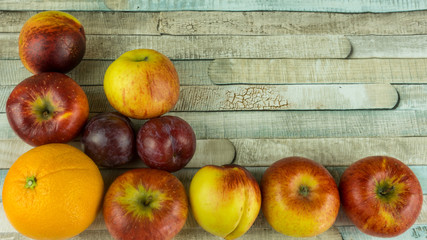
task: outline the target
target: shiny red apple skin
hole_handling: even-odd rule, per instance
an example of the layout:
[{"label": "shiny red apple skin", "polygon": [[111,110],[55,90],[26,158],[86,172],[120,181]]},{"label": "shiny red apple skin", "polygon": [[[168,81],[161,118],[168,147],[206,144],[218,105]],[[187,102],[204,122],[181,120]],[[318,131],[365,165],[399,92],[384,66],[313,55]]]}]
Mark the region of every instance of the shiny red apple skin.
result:
[{"label": "shiny red apple skin", "polygon": [[14,88],[8,98],[6,105],[6,110],[8,121],[11,127],[19,137],[27,143],[33,146],[37,146],[49,143],[65,143],[76,137],[80,132],[88,118],[89,112],[89,105],[87,97],[82,88],[72,79],[64,74],[60,73],[49,72],[34,75],[24,80]]},{"label": "shiny red apple skin", "polygon": [[135,151],[135,136],[132,123],[128,117],[116,112],[108,112],[104,113],[101,113],[89,119],[84,128],[81,140],[84,152],[99,166],[108,167],[116,167],[127,163],[134,159]]},{"label": "shiny red apple skin", "polygon": [[[116,239],[164,240],[172,239],[176,234],[180,232],[186,221],[188,214],[188,199],[183,185],[180,180],[170,173],[162,170],[143,168],[127,171],[114,180],[107,192],[104,200],[103,211],[104,218],[108,231]],[[150,203],[148,196],[152,196]]]},{"label": "shiny red apple skin", "polygon": [[59,11],[44,11],[32,16],[23,26],[20,33],[18,42],[19,46],[19,53],[22,63],[28,70],[34,74],[45,72],[56,72],[67,73],[80,63],[86,51],[86,38],[83,25],[74,17],[67,13]]},{"label": "shiny red apple skin", "polygon": [[192,159],[196,149],[196,136],[191,126],[184,120],[175,116],[164,116],[148,120],[139,130],[137,136],[137,153],[144,163],[149,167],[173,172],[180,170]]},{"label": "shiny red apple skin", "polygon": [[[341,177],[339,187],[342,205],[345,213],[354,224],[363,232],[369,235],[380,237],[394,237],[400,235],[412,226],[420,213],[423,201],[423,195],[420,183],[412,170],[399,160],[386,156],[371,156],[355,162],[346,169]],[[380,196],[384,194],[389,197]]]}]

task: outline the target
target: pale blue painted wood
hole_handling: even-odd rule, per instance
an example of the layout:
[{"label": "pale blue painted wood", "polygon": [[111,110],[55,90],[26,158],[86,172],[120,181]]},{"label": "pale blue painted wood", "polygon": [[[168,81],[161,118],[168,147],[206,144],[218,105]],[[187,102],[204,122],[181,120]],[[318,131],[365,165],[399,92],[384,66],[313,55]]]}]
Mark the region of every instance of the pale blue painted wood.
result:
[{"label": "pale blue painted wood", "polygon": [[[344,240],[356,240],[354,239],[361,240],[384,240],[385,238],[374,237],[363,233],[354,226],[341,226],[336,228],[338,229],[338,230],[341,234]],[[420,240],[427,239],[427,225],[413,225],[412,227],[402,234],[396,237],[391,238],[387,238],[387,239],[394,240]]]},{"label": "pale blue painted wood", "polygon": [[427,1],[423,0],[396,0],[392,1],[388,0],[272,0],[268,1],[262,0],[240,0],[236,1],[220,0],[134,0],[122,1],[118,5],[116,0],[104,0],[106,6],[112,8],[112,10],[147,11],[180,11],[185,10],[208,11],[298,11],[336,12],[386,12],[409,11],[427,9]]}]

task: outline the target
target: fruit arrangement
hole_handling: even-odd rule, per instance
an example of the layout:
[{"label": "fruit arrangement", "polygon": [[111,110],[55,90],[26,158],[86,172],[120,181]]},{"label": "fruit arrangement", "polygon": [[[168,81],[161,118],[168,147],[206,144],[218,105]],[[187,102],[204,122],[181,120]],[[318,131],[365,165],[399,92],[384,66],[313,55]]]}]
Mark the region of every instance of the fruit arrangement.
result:
[{"label": "fruit arrangement", "polygon": [[[341,205],[349,219],[363,232],[370,235],[384,237],[398,236],[412,226],[420,213],[423,199],[420,183],[412,171],[399,160],[384,156],[367,157],[356,162],[346,169],[338,185],[325,167],[310,159],[295,156],[278,160],[265,171],[259,183],[245,167],[231,164],[222,166],[208,165],[198,169],[187,189],[172,173],[183,169],[194,156],[196,149],[196,134],[188,122],[176,116],[164,116],[178,103],[180,87],[178,75],[172,62],[163,54],[151,49],[136,49],[124,53],[109,66],[104,75],[104,91],[108,101],[117,112],[102,113],[89,117],[89,102],[85,93],[76,81],[65,75],[80,63],[85,53],[86,39],[82,24],[70,14],[56,11],[46,11],[35,15],[26,22],[19,37],[19,52],[23,65],[34,74],[17,85],[8,98],[6,109],[9,125],[23,141],[35,147],[21,156],[11,167],[5,179],[2,195],[6,216],[18,232],[35,239],[63,239],[78,235],[90,225],[102,208],[105,224],[114,239],[171,239],[183,229],[190,211],[201,228],[213,235],[229,240],[244,236],[261,213],[273,229],[288,236],[301,237],[317,236],[333,226]],[[99,167],[114,168],[134,161],[137,156],[145,164],[144,168],[128,170],[114,180],[105,193],[104,184]],[[77,137],[81,140],[83,151],[66,144]],[[139,129],[135,129],[131,119],[142,119],[146,121]]]}]

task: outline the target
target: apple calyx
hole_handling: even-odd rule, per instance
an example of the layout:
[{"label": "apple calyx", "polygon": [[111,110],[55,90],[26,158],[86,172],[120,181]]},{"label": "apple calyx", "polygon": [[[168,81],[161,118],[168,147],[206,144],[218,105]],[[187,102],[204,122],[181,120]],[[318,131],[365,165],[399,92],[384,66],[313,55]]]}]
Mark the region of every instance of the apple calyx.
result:
[{"label": "apple calyx", "polygon": [[31,177],[27,177],[25,182],[26,182],[25,186],[23,186],[27,189],[34,189],[37,185],[37,181],[35,176],[29,176]]},{"label": "apple calyx", "polygon": [[310,193],[310,187],[306,185],[300,185],[298,192],[299,194],[300,195],[305,198],[307,198]]},{"label": "apple calyx", "polygon": [[380,199],[385,201],[388,202],[392,201],[395,196],[396,198],[397,192],[397,190],[395,186],[389,183],[390,182],[385,180],[380,182],[379,182],[375,190],[377,195]]},{"label": "apple calyx", "polygon": [[153,190],[145,188],[141,183],[136,188],[130,184],[124,185],[125,192],[123,196],[117,198],[117,202],[126,210],[128,214],[132,214],[134,217],[139,219],[146,218],[150,221],[154,220],[153,211],[161,208],[163,201],[168,200],[167,195],[157,190]]},{"label": "apple calyx", "polygon": [[42,98],[40,97],[35,100],[33,104],[33,109],[34,113],[38,116],[38,120],[42,121],[51,119],[55,114],[55,107],[49,99],[49,98],[50,97],[46,96]]}]

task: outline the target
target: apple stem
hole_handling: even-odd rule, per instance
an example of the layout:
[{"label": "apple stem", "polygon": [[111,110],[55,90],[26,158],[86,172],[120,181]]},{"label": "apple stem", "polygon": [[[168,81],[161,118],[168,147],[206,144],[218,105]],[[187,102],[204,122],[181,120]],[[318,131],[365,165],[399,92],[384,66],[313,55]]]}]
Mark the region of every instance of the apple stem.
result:
[{"label": "apple stem", "polygon": [[307,197],[308,196],[310,192],[310,188],[309,187],[305,185],[301,185],[299,188],[299,194],[303,196],[303,197]]},{"label": "apple stem", "polygon": [[28,189],[28,188],[30,189],[34,189],[37,185],[37,181],[35,177],[36,176],[30,176],[32,177],[27,177],[26,179],[26,183],[24,187]]}]

